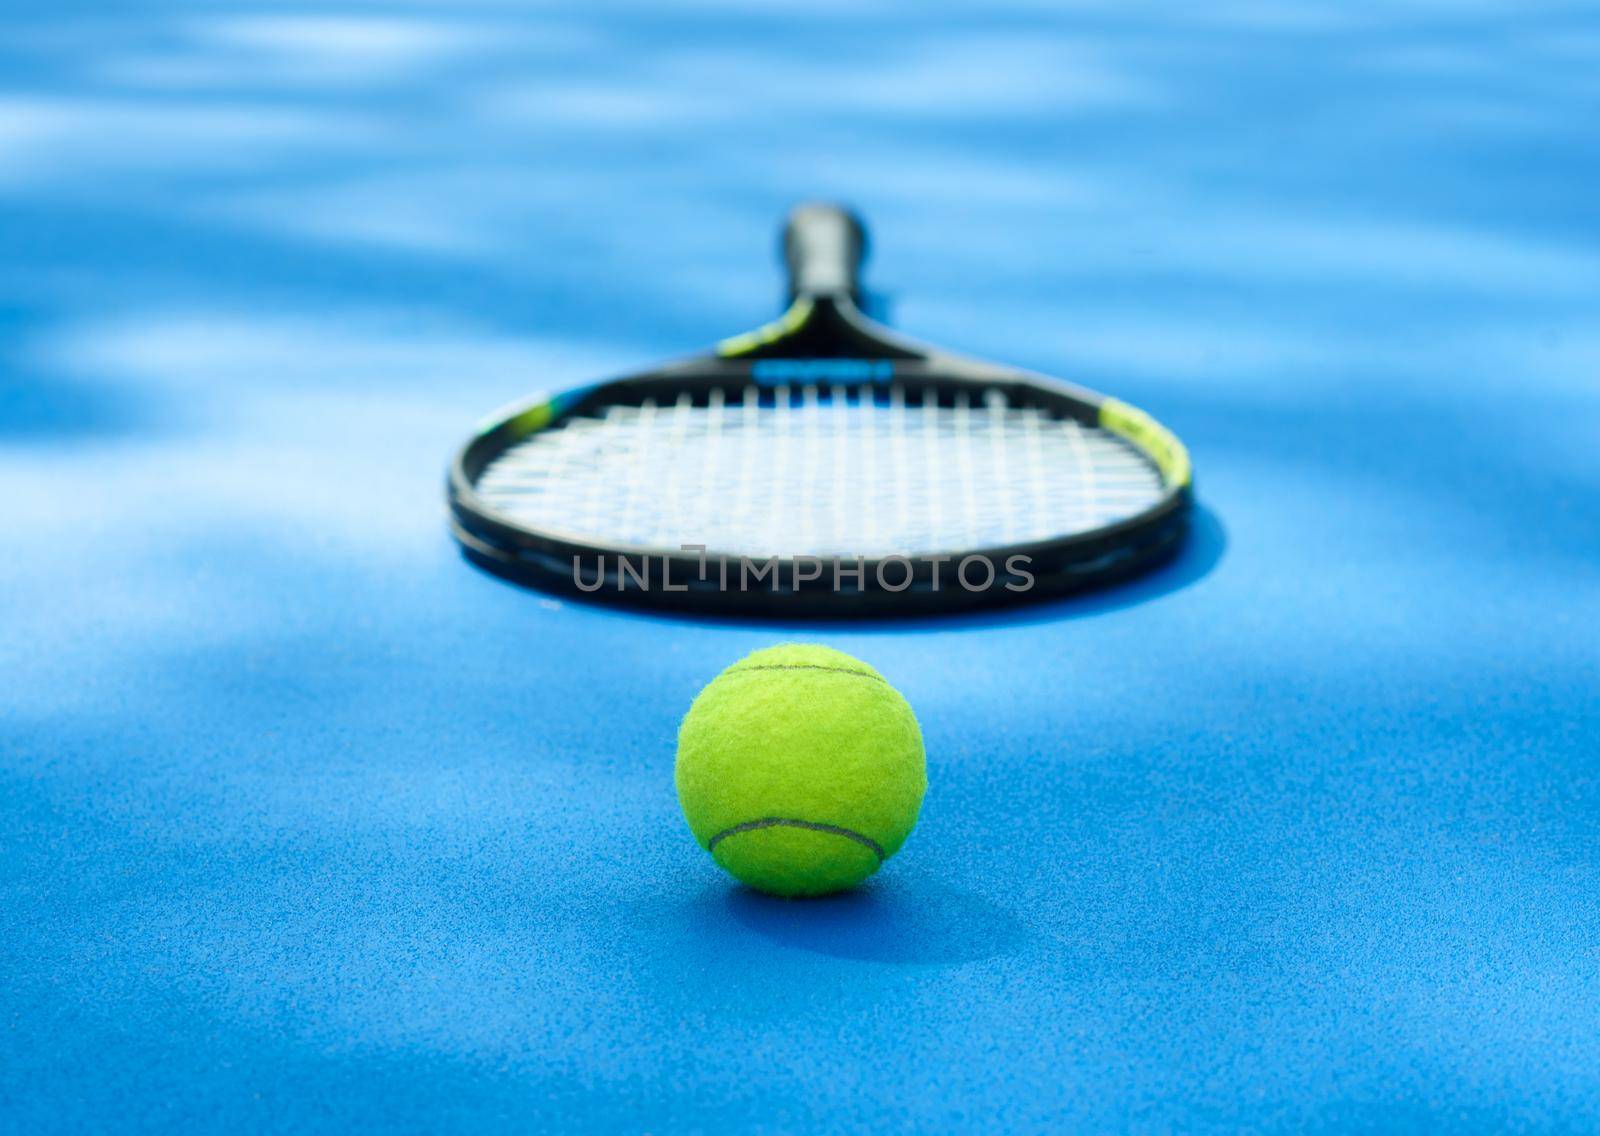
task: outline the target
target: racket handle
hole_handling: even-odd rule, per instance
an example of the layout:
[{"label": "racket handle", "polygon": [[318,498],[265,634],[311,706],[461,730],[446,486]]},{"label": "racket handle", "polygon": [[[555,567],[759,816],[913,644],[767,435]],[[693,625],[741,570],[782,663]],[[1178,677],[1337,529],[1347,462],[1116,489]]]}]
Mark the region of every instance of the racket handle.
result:
[{"label": "racket handle", "polygon": [[851,212],[837,204],[810,203],[797,206],[790,214],[783,232],[783,250],[789,273],[790,300],[800,297],[846,297],[855,302],[859,302],[859,272],[866,253],[866,233],[861,221]]}]

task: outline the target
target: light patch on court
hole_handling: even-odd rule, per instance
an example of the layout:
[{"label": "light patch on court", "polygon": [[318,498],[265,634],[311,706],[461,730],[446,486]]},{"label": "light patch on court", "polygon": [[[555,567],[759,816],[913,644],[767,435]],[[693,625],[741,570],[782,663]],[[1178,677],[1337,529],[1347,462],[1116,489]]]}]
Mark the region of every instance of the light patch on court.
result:
[{"label": "light patch on court", "polygon": [[[0,95],[0,184],[20,185],[74,182],[111,172],[168,173],[192,176],[202,171],[252,171],[280,164],[286,155],[373,144],[388,132],[373,119],[364,116],[248,103],[163,104],[103,99],[72,99],[11,93]],[[72,184],[75,193],[125,193],[126,186],[98,186]]]}]

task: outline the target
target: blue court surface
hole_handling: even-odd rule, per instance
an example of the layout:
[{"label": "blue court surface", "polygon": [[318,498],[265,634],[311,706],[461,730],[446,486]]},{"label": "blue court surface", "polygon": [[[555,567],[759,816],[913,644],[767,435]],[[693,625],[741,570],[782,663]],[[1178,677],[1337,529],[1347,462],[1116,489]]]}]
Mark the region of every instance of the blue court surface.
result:
[{"label": "blue court surface", "polygon": [[[1594,1131],[1600,1104],[1600,15],[1578,3],[1039,3],[351,3],[9,4],[0,60],[0,1131]],[[1179,561],[1124,588],[988,614],[818,626],[647,614],[523,591],[465,564],[444,525],[443,466],[492,407],[700,348],[782,308],[774,228],[803,197],[848,199],[873,223],[876,305],[906,332],[1073,378],[1150,409],[1190,444],[1201,512]],[[746,651],[794,638],[831,644],[878,666],[918,710],[931,788],[906,849],[860,892],[814,903],[765,899],[726,878],[689,836],[671,786],[675,727],[700,686]]]}]

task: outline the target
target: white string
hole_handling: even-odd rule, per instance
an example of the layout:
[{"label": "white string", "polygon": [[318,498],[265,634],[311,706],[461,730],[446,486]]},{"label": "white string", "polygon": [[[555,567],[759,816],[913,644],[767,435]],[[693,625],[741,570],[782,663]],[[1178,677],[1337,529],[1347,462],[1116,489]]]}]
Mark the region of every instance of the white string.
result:
[{"label": "white string", "polygon": [[[776,387],[773,414],[774,425],[773,432],[777,445],[775,460],[769,481],[769,501],[776,505],[785,489],[789,486],[789,472],[792,437],[791,390],[786,384]],[[759,547],[770,553],[783,546],[781,519],[785,510],[779,507],[769,507],[766,511],[766,541]],[[715,550],[718,546],[707,541],[708,547]]]},{"label": "white string", "polygon": [[895,526],[902,531],[908,527],[910,519],[909,486],[904,471],[908,470],[908,454],[905,435],[906,425],[905,393],[903,387],[897,384],[891,388],[889,422],[895,506]]},{"label": "white string", "polygon": [[666,409],[649,400],[639,407],[609,407],[601,416],[576,418],[530,436],[494,460],[478,479],[477,492],[489,507],[524,527],[553,531],[590,543],[664,546],[703,544],[713,551],[746,555],[905,556],[991,547],[1071,535],[1134,516],[1162,498],[1159,471],[1141,451],[1114,434],[1026,406],[1011,406],[1000,390],[983,391],[983,414],[961,398],[944,407],[928,391],[911,407],[901,386],[890,387],[886,403],[841,387],[793,389],[783,384],[767,391],[771,404],[762,407],[757,387],[717,394],[702,406],[682,398]]},{"label": "white string", "polygon": [[1062,423],[1079,476],[1079,491],[1078,498],[1081,503],[1081,528],[1094,529],[1099,512],[1097,497],[1098,491],[1097,479],[1080,424],[1074,419],[1066,418]]},{"label": "white string", "polygon": [[[760,391],[752,385],[743,391],[743,413],[738,425],[741,441],[739,448],[739,464],[734,484],[736,484],[734,516],[745,517],[751,515],[756,494],[758,446],[761,440]],[[707,502],[708,512],[716,507],[713,502]]]},{"label": "white string", "polygon": [[[985,403],[988,410],[988,438],[990,445],[989,459],[995,480],[1001,484],[1009,484],[1011,479],[1004,428],[1006,401],[1004,396],[999,390],[990,390],[985,393]],[[995,498],[1000,512],[1002,543],[1012,543],[1014,536],[1014,504],[1018,494],[1004,493]]]},{"label": "white string", "polygon": [[[848,458],[853,448],[860,445],[860,440],[852,435],[851,425],[861,417],[850,404],[845,388],[835,385],[830,391],[831,468],[828,472],[832,490],[829,494],[832,506],[830,520],[830,538],[822,544],[831,550],[836,547],[843,534],[849,531],[848,508],[862,516],[870,507],[873,483],[870,479],[852,477]],[[871,539],[871,525],[862,521],[856,521],[863,539]],[[847,500],[846,493],[852,485],[861,487],[853,500]]]},{"label": "white string", "polygon": [[921,443],[922,449],[922,460],[927,472],[927,480],[923,490],[927,493],[925,524],[925,531],[916,533],[924,543],[928,543],[933,532],[944,532],[943,486],[944,480],[938,437],[940,408],[936,405],[934,393],[926,390],[923,394]]},{"label": "white string", "polygon": [[[799,480],[799,499],[803,501],[816,500],[820,442],[822,437],[822,425],[817,412],[819,403],[817,386],[809,384],[802,389],[801,416],[803,435],[801,476]],[[798,538],[800,547],[815,547],[817,510],[808,508],[793,510],[800,523]]]},{"label": "white string", "polygon": [[[859,449],[862,460],[861,478],[866,490],[862,493],[861,538],[870,543],[881,543],[880,519],[880,492],[883,484],[878,477],[878,457],[881,431],[866,428],[868,418],[861,411],[860,401],[871,402],[872,392],[862,392],[850,405],[846,418],[856,426],[855,448]],[[839,521],[841,533],[848,530],[849,519],[845,517]]]}]

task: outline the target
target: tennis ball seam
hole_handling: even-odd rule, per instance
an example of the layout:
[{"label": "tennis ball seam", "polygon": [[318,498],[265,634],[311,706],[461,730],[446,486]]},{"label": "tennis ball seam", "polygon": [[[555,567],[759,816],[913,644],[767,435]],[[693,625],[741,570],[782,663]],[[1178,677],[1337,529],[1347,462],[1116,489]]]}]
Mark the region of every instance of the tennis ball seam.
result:
[{"label": "tennis ball seam", "polygon": [[761,671],[786,670],[813,670],[864,678],[888,685],[887,680],[876,674],[846,668],[825,666],[818,664],[759,664],[751,666],[735,666],[728,669],[727,674],[732,675]]},{"label": "tennis ball seam", "polygon": [[[842,826],[791,818],[775,817],[765,817],[732,826],[716,834],[707,844],[707,851],[713,851],[719,842],[732,835],[774,827],[794,827],[843,837],[860,844],[869,849],[881,864],[887,859],[886,853],[880,844],[864,834]],[[840,673],[857,673],[846,671]]]}]

